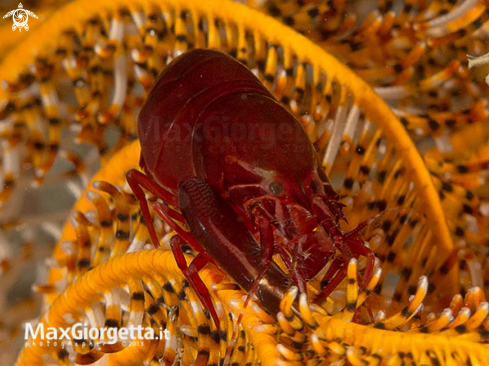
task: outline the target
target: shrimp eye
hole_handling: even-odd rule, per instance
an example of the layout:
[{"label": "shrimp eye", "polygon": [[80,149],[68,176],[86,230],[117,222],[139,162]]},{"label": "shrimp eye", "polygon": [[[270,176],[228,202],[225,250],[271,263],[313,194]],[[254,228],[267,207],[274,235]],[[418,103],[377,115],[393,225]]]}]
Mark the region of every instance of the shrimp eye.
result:
[{"label": "shrimp eye", "polygon": [[272,194],[277,195],[281,194],[284,190],[284,186],[280,182],[276,181],[274,181],[270,183],[269,188]]}]

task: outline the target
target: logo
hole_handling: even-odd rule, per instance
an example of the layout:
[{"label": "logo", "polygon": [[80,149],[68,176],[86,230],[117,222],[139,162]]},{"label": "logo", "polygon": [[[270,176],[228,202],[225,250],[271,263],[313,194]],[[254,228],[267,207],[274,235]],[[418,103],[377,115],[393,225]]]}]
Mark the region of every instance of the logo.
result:
[{"label": "logo", "polygon": [[38,18],[34,13],[28,10],[23,9],[23,5],[19,2],[18,8],[9,12],[5,15],[3,17],[4,19],[8,17],[12,16],[14,24],[13,23],[12,30],[15,31],[18,27],[19,31],[21,31],[23,27],[27,32],[29,28],[27,23],[28,21],[29,15],[34,16],[32,17]]},{"label": "logo", "polygon": [[131,325],[119,328],[97,327],[90,327],[89,324],[78,322],[67,328],[55,327],[45,327],[43,323],[38,323],[34,328],[31,323],[27,322],[25,326],[25,347],[32,347],[49,345],[65,347],[71,345],[82,345],[91,344],[95,341],[110,344],[114,344],[119,341],[124,347],[129,345],[136,346],[143,346],[145,340],[155,340],[170,339],[170,331],[162,328],[158,329],[153,329],[152,327],[144,328],[140,325],[137,326]]}]

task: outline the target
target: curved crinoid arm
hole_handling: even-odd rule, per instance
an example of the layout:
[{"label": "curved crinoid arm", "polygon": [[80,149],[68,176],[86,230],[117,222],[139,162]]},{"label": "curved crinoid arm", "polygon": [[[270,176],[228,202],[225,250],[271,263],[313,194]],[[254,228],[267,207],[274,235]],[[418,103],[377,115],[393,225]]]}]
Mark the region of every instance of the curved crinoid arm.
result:
[{"label": "curved crinoid arm", "polygon": [[[360,302],[360,297],[348,290],[346,296],[351,298],[342,309],[328,312],[328,307],[319,307],[308,303],[306,295],[302,293],[299,307],[293,312],[291,308],[292,303],[284,299],[282,309],[283,313],[278,314],[279,328],[274,330],[280,343],[276,346],[281,358],[279,364],[302,362],[309,365],[317,364],[321,362],[358,365],[371,364],[385,364],[400,365],[405,363],[437,365],[457,364],[458,365],[483,364],[489,356],[488,337],[489,307],[482,290],[478,288],[472,288],[464,298],[460,295],[454,296],[450,305],[441,312],[426,314],[424,303],[429,284],[426,277],[421,277],[415,293],[407,304],[399,311],[390,315],[373,300],[374,294],[367,295],[367,300],[370,304],[368,312],[358,312],[359,308],[352,304]],[[351,262],[348,271],[348,284],[356,281],[356,263]],[[356,323],[346,321],[345,315],[356,308]]]},{"label": "curved crinoid arm", "polygon": [[[200,307],[199,301],[182,276],[170,251],[152,250],[144,250],[115,257],[85,273],[65,289],[53,302],[37,324],[30,324],[32,330],[26,346],[18,357],[17,365],[43,365],[43,355],[49,355],[58,363],[74,362],[78,364],[90,364],[103,357],[109,357],[113,363],[129,359],[133,362],[139,362],[165,359],[170,364],[178,360],[180,348],[185,350],[181,362],[188,365],[193,357],[195,362],[219,362],[219,349],[225,349],[227,339],[225,330],[220,334],[210,328],[210,320],[205,315]],[[119,332],[121,328],[134,329],[145,329],[135,338],[127,338]],[[35,333],[37,329],[44,329],[44,334],[53,329],[58,329],[60,337],[52,338],[50,344],[42,337],[43,331]],[[222,274],[215,273],[202,276],[210,282],[221,282]],[[88,339],[81,332],[93,328],[99,329],[99,333]],[[60,329],[69,330],[70,337],[62,338]],[[221,313],[221,324],[226,324],[226,314]],[[117,332],[118,336],[109,336],[110,327]],[[103,327],[107,329],[104,337],[102,331]]]}]

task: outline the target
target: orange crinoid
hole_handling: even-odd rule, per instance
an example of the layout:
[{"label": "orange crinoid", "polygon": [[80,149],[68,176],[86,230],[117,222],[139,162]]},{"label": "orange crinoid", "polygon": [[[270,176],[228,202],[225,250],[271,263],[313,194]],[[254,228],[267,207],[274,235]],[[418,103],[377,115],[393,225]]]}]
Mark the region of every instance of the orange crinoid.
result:
[{"label": "orange crinoid", "polygon": [[[170,365],[174,364],[361,365],[483,365],[489,360],[488,249],[488,205],[489,126],[485,78],[489,71],[482,61],[469,70],[467,55],[477,57],[488,53],[488,3],[476,0],[452,1],[248,1],[246,5],[229,1],[115,0],[61,2],[49,0],[22,4],[39,18],[29,18],[29,31],[12,31],[12,18],[5,18],[1,24],[0,111],[0,276],[1,286],[0,351],[2,364],[32,365],[51,364]],[[253,301],[246,309],[239,329],[235,327],[245,296],[226,275],[209,264],[199,274],[209,288],[221,321],[219,333],[176,265],[167,245],[172,232],[155,214],[153,219],[164,248],[153,249],[137,203],[125,180],[125,173],[139,164],[136,117],[155,78],[170,60],[192,48],[212,48],[231,54],[251,69],[284,105],[297,117],[320,154],[325,170],[341,198],[348,221],[345,230],[378,215],[364,235],[376,257],[376,273],[366,288],[359,290],[357,276],[366,261],[349,262],[347,278],[322,304],[312,304],[304,294],[296,304],[294,287],[282,301],[280,314],[267,314]],[[78,323],[97,329],[136,326],[167,332],[159,339],[106,340],[91,336],[46,343],[38,333],[24,340],[26,326],[70,330]],[[312,299],[319,289],[319,280],[310,280],[308,291]],[[0,7],[5,14],[19,5],[11,2]]]}]

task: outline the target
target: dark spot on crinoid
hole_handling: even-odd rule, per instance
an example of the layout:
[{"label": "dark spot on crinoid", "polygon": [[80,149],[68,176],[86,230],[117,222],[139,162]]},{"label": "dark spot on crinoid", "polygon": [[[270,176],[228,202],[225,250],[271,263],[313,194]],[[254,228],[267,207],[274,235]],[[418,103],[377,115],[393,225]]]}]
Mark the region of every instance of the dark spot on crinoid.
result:
[{"label": "dark spot on crinoid", "polygon": [[152,315],[158,312],[160,309],[159,305],[155,303],[152,303],[147,309],[147,313],[150,315]]},{"label": "dark spot on crinoid", "polygon": [[119,322],[117,320],[109,318],[110,319],[106,319],[105,324],[104,322],[105,327],[114,328],[118,328],[119,326]]},{"label": "dark spot on crinoid", "polygon": [[281,10],[274,4],[270,4],[268,8],[268,13],[273,17],[277,17],[281,16]]},{"label": "dark spot on crinoid", "polygon": [[391,251],[388,254],[387,258],[387,262],[391,263],[394,262],[394,261],[396,257],[396,253]]},{"label": "dark spot on crinoid", "polygon": [[412,274],[412,269],[410,268],[404,268],[401,273],[402,276],[405,281],[408,281]]},{"label": "dark spot on crinoid", "polygon": [[219,335],[220,339],[227,340],[227,331],[223,330],[222,329],[219,333]]},{"label": "dark spot on crinoid", "polygon": [[489,330],[485,329],[480,329],[478,332],[482,339],[483,338],[484,340],[488,340],[489,338]]},{"label": "dark spot on crinoid", "polygon": [[376,205],[379,211],[381,212],[386,210],[387,205],[387,201],[385,200],[378,200],[376,203]]},{"label": "dark spot on crinoid", "polygon": [[347,303],[346,308],[349,312],[355,312],[356,308],[356,303]]},{"label": "dark spot on crinoid", "polygon": [[134,300],[139,301],[143,301],[145,296],[144,293],[145,292],[138,291],[136,292],[134,292],[131,297]]},{"label": "dark spot on crinoid", "polygon": [[355,150],[355,151],[358,155],[363,156],[365,153],[365,148],[363,146],[359,145],[358,145]]},{"label": "dark spot on crinoid", "polygon": [[373,327],[377,329],[386,329],[386,327],[384,323],[375,323]]},{"label": "dark spot on crinoid", "polygon": [[216,330],[212,330],[211,333],[211,338],[215,343],[219,343],[221,339],[218,331]]},{"label": "dark spot on crinoid", "polygon": [[211,334],[211,331],[209,325],[205,324],[200,324],[197,329],[199,334],[207,335]]},{"label": "dark spot on crinoid", "polygon": [[370,168],[366,165],[361,165],[359,169],[362,174],[367,175],[369,174],[370,170]]},{"label": "dark spot on crinoid", "polygon": [[162,287],[163,290],[170,293],[175,293],[175,291],[172,285],[170,284],[172,283],[166,282]]},{"label": "dark spot on crinoid", "polygon": [[397,202],[400,206],[401,205],[404,203],[406,196],[404,195],[402,195],[398,197]]},{"label": "dark spot on crinoid", "polygon": [[69,352],[65,349],[62,349],[58,351],[57,354],[59,360],[63,360],[67,358],[69,356]]},{"label": "dark spot on crinoid", "polygon": [[78,267],[81,268],[87,268],[89,267],[91,262],[90,263],[90,259],[88,259],[84,258],[86,259],[82,259],[78,261]]},{"label": "dark spot on crinoid", "polygon": [[446,182],[442,182],[442,188],[444,191],[451,192],[453,191],[453,187],[450,183]]},{"label": "dark spot on crinoid", "polygon": [[128,240],[130,237],[130,233],[126,231],[122,230],[117,230],[116,233],[116,238],[122,240]]},{"label": "dark spot on crinoid", "polygon": [[465,214],[469,214],[472,215],[473,213],[472,207],[469,205],[464,203],[463,206],[463,211]]},{"label": "dark spot on crinoid", "polygon": [[465,234],[465,233],[464,229],[459,226],[456,226],[455,229],[455,235],[459,237],[463,237]]},{"label": "dark spot on crinoid", "polygon": [[407,290],[408,294],[410,295],[414,295],[416,293],[417,287],[413,285],[410,285]]},{"label": "dark spot on crinoid", "polygon": [[283,23],[291,27],[293,27],[295,23],[295,19],[291,16],[287,16],[283,17]]},{"label": "dark spot on crinoid", "polygon": [[377,178],[380,184],[383,184],[385,181],[386,175],[387,177],[387,172],[383,170],[379,172]]},{"label": "dark spot on crinoid", "polygon": [[199,349],[198,354],[203,356],[208,357],[210,353],[208,349]]},{"label": "dark spot on crinoid", "polygon": [[314,18],[318,16],[319,16],[319,9],[315,7],[313,8],[312,8],[307,11],[308,15],[312,18]]},{"label": "dark spot on crinoid", "polygon": [[349,190],[353,187],[354,182],[353,178],[346,178],[344,182],[344,187]]},{"label": "dark spot on crinoid", "polygon": [[428,124],[431,130],[434,131],[438,130],[440,128],[440,124],[436,121],[432,119],[428,119]]}]

